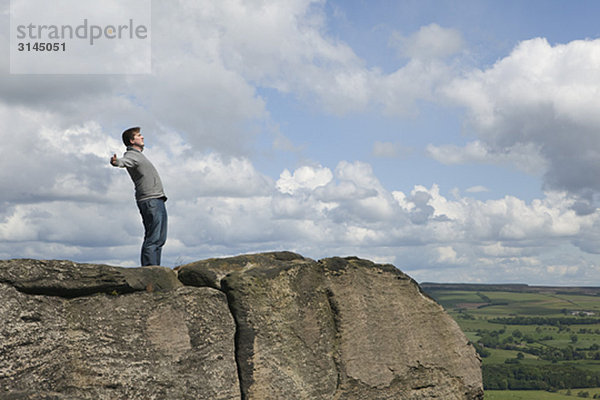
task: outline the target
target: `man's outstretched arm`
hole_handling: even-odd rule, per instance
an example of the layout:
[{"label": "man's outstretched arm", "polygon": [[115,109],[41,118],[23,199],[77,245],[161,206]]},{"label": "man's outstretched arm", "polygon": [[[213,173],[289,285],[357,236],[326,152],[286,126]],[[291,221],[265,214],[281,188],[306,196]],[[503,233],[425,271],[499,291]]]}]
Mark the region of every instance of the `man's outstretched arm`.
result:
[{"label": "man's outstretched arm", "polygon": [[130,167],[134,167],[138,164],[136,160],[132,158],[127,156],[127,152],[122,158],[117,158],[117,155],[115,154],[114,153],[110,160],[110,164],[116,167],[122,167],[120,168]]}]

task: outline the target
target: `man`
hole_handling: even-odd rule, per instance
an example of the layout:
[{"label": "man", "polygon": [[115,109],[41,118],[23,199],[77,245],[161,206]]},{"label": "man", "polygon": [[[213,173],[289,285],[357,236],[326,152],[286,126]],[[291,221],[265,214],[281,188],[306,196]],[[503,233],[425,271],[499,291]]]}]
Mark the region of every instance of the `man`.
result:
[{"label": "man", "polygon": [[166,241],[167,231],[167,215],[165,204],[167,199],[158,173],[154,166],[142,153],[144,146],[144,140],[139,127],[128,128],[123,132],[122,139],[127,149],[122,158],[118,159],[115,153],[110,160],[112,166],[126,168],[135,186],[135,196],[139,210],[141,214],[145,231],[144,239],[141,251],[141,266],[154,265],[160,265],[162,248]]}]

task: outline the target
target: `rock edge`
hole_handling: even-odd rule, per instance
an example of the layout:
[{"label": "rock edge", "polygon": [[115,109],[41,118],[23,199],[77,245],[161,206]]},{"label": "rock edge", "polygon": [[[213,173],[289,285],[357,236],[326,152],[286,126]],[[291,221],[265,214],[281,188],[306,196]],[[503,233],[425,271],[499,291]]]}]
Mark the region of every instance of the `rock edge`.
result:
[{"label": "rock edge", "polygon": [[[0,314],[8,323],[0,331],[0,362],[13,367],[30,361],[40,347],[62,346],[67,362],[62,374],[53,378],[43,365],[33,363],[44,383],[26,387],[15,384],[16,375],[0,366],[0,397],[31,399],[109,398],[138,399],[146,398],[309,399],[483,399],[483,393],[479,358],[458,326],[436,302],[423,293],[417,283],[392,265],[383,265],[353,257],[336,257],[315,261],[291,252],[273,252],[197,261],[172,270],[162,267],[126,268],[52,260],[0,260]],[[119,379],[98,366],[110,362],[123,370],[114,372],[127,376],[127,359],[119,358],[119,351],[145,365],[164,365],[142,378],[144,389],[135,380]],[[118,336],[108,343],[111,354],[94,354],[102,347],[79,340],[106,342],[106,329],[125,329],[124,335],[137,338],[124,346]],[[212,380],[203,388],[190,385],[187,376]],[[22,336],[35,325],[38,337],[29,342]],[[81,378],[82,374],[112,376],[114,384],[98,378]],[[180,380],[166,371],[182,365]],[[93,366],[87,369],[73,366],[78,358]],[[74,389],[73,385],[83,383],[84,390]],[[151,392],[178,397],[157,397]],[[99,327],[97,334],[91,326]],[[209,315],[203,315],[203,306]]]}]

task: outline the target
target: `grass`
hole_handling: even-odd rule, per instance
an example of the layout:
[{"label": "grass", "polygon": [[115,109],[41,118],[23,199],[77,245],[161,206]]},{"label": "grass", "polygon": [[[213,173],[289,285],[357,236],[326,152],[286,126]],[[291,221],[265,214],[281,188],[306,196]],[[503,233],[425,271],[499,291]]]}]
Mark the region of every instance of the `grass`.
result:
[{"label": "grass", "polygon": [[571,294],[567,295],[557,294],[529,293],[501,292],[484,292],[450,291],[434,291],[434,297],[439,301],[449,310],[455,309],[462,303],[481,303],[482,299],[477,293],[481,294],[490,299],[492,304],[486,307],[470,310],[474,315],[483,317],[488,316],[532,315],[539,316],[564,316],[562,310],[577,311],[594,311],[600,316],[600,299],[596,296],[588,296]]},{"label": "grass", "polygon": [[[428,294],[437,300],[457,322],[470,341],[481,344],[482,337],[494,332],[501,344],[508,341],[519,349],[512,350],[485,348],[490,352],[489,356],[482,359],[484,365],[493,365],[504,364],[506,360],[516,359],[521,352],[519,364],[535,366],[562,365],[573,365],[584,370],[596,373],[600,372],[600,360],[593,360],[593,346],[600,346],[600,324],[573,324],[561,327],[550,325],[507,325],[489,322],[494,318],[519,317],[576,318],[572,313],[590,312],[595,314],[586,318],[600,319],[600,288],[593,294],[585,294],[577,289],[565,294],[563,289],[545,289],[533,292],[527,288],[519,292],[512,288],[505,290],[496,288],[489,290],[481,287],[469,290],[468,284],[459,289],[450,288],[425,288]],[[577,399],[578,392],[588,392],[590,400],[595,395],[600,398],[600,389],[571,389],[570,397],[566,395],[566,389],[556,393],[541,391],[486,391],[485,400],[538,399],[544,400]],[[586,350],[589,359],[575,360],[560,360],[554,364],[549,360],[544,360],[526,351],[549,347],[567,350],[570,347],[580,352]]]},{"label": "grass", "polygon": [[567,396],[567,390],[562,390],[557,393],[553,393],[544,391],[493,391],[495,390],[485,391],[484,400],[573,400],[583,398],[576,395],[580,392],[589,392],[589,399],[593,398],[594,394],[600,394],[600,388],[592,388],[590,389],[571,389],[571,394]]}]

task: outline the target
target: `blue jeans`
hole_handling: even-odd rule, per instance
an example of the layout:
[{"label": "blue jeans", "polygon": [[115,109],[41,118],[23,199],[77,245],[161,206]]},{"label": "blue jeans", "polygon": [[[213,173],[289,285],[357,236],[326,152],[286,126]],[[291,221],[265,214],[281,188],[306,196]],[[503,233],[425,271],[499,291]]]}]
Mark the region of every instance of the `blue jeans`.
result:
[{"label": "blue jeans", "polygon": [[141,266],[156,265],[160,265],[162,248],[166,241],[167,231],[167,214],[165,204],[165,200],[161,198],[155,198],[151,199],[143,200],[137,203],[141,214],[145,230],[144,240],[141,251]]}]

